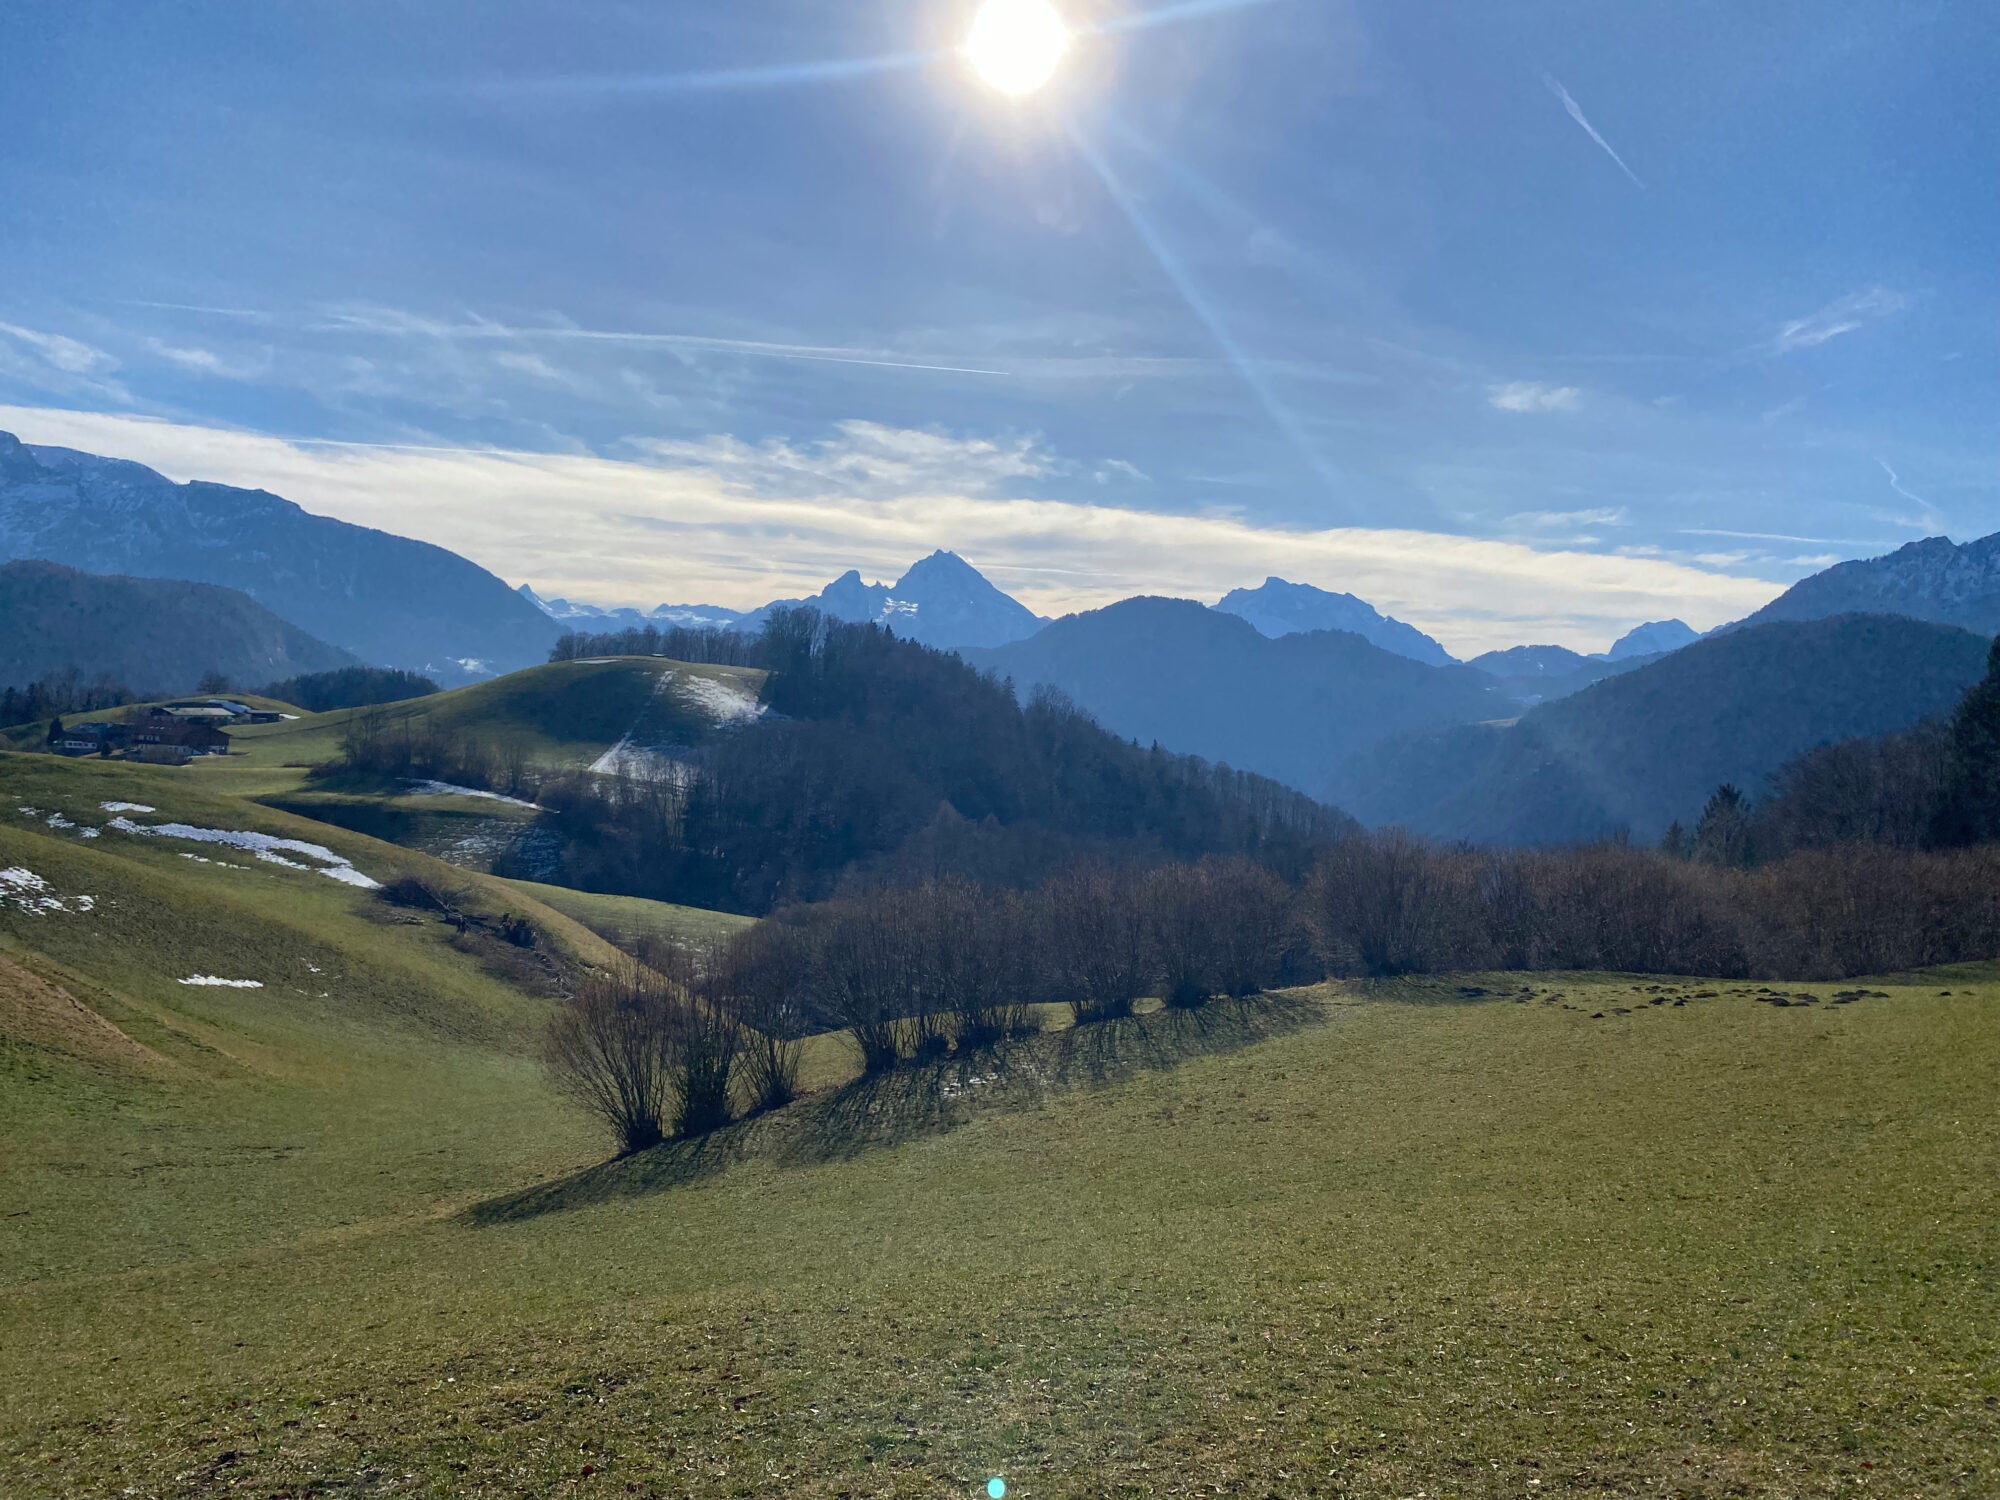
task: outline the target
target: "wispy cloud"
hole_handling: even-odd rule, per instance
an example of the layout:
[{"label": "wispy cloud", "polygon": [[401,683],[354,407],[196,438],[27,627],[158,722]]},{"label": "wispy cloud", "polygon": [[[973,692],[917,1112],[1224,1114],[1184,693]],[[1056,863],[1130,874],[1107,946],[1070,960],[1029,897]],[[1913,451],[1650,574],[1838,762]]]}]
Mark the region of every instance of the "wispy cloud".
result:
[{"label": "wispy cloud", "polygon": [[45,332],[0,321],[0,376],[36,391],[61,396],[89,395],[129,406],[132,396],[112,374],[120,368],[120,360],[106,351],[72,337]]},{"label": "wispy cloud", "polygon": [[176,367],[191,373],[233,380],[247,380],[256,378],[268,372],[271,362],[270,351],[266,350],[253,357],[227,357],[205,347],[196,345],[175,345],[150,337],[146,344],[152,353]]},{"label": "wispy cloud", "polygon": [[1622,507],[1557,512],[1545,511],[1518,513],[1507,518],[1510,524],[1541,529],[1551,529],[1584,526],[1624,525],[1627,520],[1627,510]]},{"label": "wispy cloud", "polygon": [[1533,381],[1518,381],[1490,387],[1487,394],[1489,405],[1502,410],[1526,413],[1577,410],[1580,403],[1581,391],[1573,386],[1557,386]]},{"label": "wispy cloud", "polygon": [[820,442],[746,444],[730,438],[648,448],[646,464],[582,455],[324,445],[105,414],[0,407],[0,424],[31,442],[52,442],[146,461],[177,479],[198,477],[269,489],[319,512],[445,545],[545,594],[603,600],[707,599],[746,606],[815,589],[847,567],[890,577],[938,545],[956,549],[1039,612],[1058,614],[1147,591],[1213,600],[1229,588],[1274,574],[1357,594],[1468,654],[1525,640],[1557,640],[1597,649],[1638,621],[1678,616],[1701,628],[1739,617],[1773,598],[1783,585],[1662,560],[1402,529],[1341,527],[1313,530],[1255,525],[1239,517],[1178,514],[1010,495],[1013,479],[1061,471],[1066,461],[1028,439],[997,440],[849,422]]},{"label": "wispy cloud", "polygon": [[1784,323],[1770,342],[1770,351],[1781,354],[1820,346],[1848,333],[1896,314],[1909,306],[1910,298],[1905,294],[1881,287],[1875,287],[1839,298],[1807,316]]},{"label": "wispy cloud", "polygon": [[104,373],[116,368],[119,362],[107,352],[68,336],[46,333],[8,323],[0,323],[0,333],[22,345],[50,368],[67,374],[80,375]]},{"label": "wispy cloud", "polygon": [[1545,85],[1560,102],[1571,117],[1635,185],[1644,188],[1644,183],[1590,121],[1569,91],[1551,74],[1544,72],[1541,77]]}]

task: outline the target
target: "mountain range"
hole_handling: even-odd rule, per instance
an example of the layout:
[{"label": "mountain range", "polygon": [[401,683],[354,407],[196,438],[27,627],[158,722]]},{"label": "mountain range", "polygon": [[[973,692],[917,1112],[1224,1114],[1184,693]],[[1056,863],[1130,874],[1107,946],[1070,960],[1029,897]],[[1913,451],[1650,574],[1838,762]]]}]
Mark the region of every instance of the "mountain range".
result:
[{"label": "mountain range", "polygon": [[87,680],[104,676],[139,691],[187,692],[212,671],[242,686],[361,665],[355,655],[309,636],[235,589],[177,580],[95,575],[51,562],[17,560],[0,565],[0,686],[20,686],[73,668]]},{"label": "mountain range", "polygon": [[1027,639],[999,648],[961,652],[973,664],[1013,680],[1023,694],[1039,684],[1058,689],[1117,734],[1262,773],[1319,796],[1336,764],[1387,736],[1410,730],[1508,715],[1518,707],[1491,678],[1464,666],[1433,667],[1380,647],[1351,631],[1321,630],[1271,638],[1243,618],[1187,600],[1141,597],[1058,620]]},{"label": "mountain range", "polygon": [[1381,741],[1345,762],[1320,788],[1368,825],[1395,824],[1443,839],[1506,844],[1553,844],[1604,837],[1622,829],[1650,842],[1674,820],[1691,825],[1713,788],[1727,781],[1756,796],[1786,759],[1818,745],[1898,729],[1949,710],[1984,671],[1988,642],[1979,634],[1902,616],[1851,614],[1821,620],[1777,622],[1721,633],[1527,712],[1517,720],[1466,724]]},{"label": "mountain range", "polygon": [[[266,492],[171,480],[137,464],[0,438],[0,560],[38,558],[104,576],[184,580],[236,589],[301,635],[280,641],[269,623],[211,604],[255,656],[297,659],[237,674],[275,676],[358,660],[420,672],[449,685],[541,661],[562,631],[657,623],[755,631],[778,605],[810,605],[841,621],[884,623],[902,638],[951,651],[1012,680],[1023,697],[1038,684],[1057,688],[1116,733],[1267,774],[1316,795],[1337,795],[1369,822],[1398,821],[1452,838],[1546,841],[1619,826],[1648,834],[1721,776],[1760,787],[1776,756],[1832,736],[1892,730],[1944,707],[1968,676],[1968,634],[2000,629],[2000,533],[1960,546],[1941,536],[1809,576],[1756,614],[1702,637],[1678,619],[1644,623],[1599,654],[1528,644],[1456,663],[1440,641],[1352,596],[1274,577],[1206,604],[1145,596],[1048,622],[992,584],[956,553],[936,551],[887,584],[847,571],[816,594],[750,609],[665,603],[648,612],[537,598],[444,549],[316,515]],[[71,625],[84,671],[125,660],[79,616]],[[133,607],[142,619],[173,614],[158,601]]]},{"label": "mountain range", "polygon": [[178,484],[139,464],[53,447],[31,447],[0,431],[0,559],[40,558],[97,574],[188,580],[235,588],[309,635],[342,648],[368,663],[418,671],[441,682],[460,682],[542,661],[561,629],[495,576],[445,548],[310,514],[273,494],[202,482]]}]

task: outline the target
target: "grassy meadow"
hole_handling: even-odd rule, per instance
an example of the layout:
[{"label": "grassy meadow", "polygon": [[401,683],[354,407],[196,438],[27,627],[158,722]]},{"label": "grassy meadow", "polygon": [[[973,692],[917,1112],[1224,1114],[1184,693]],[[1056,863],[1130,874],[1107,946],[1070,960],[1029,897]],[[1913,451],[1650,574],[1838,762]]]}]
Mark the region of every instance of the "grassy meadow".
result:
[{"label": "grassy meadow", "polygon": [[[212,794],[181,772],[0,757],[0,860],[97,899],[91,912],[0,915],[0,1493],[13,1497],[383,1494],[443,1496],[970,1496],[998,1473],[1016,1495],[1970,1495],[1998,1490],[2000,974],[1979,967],[1844,986],[1771,987],[1588,975],[1467,977],[1309,990],[1035,1036],[993,1055],[854,1083],[841,1045],[821,1042],[809,1070],[822,1089],[784,1111],[620,1163],[536,1073],[532,1035],[549,1002],[530,970],[313,873],[195,864],[168,842],[64,831],[13,812],[137,800],[203,826],[315,827]],[[322,828],[315,835],[370,873],[423,856]],[[606,950],[540,902],[532,908],[572,963]],[[258,990],[181,988],[190,972],[264,978]],[[489,883],[520,911],[529,892]]]}]

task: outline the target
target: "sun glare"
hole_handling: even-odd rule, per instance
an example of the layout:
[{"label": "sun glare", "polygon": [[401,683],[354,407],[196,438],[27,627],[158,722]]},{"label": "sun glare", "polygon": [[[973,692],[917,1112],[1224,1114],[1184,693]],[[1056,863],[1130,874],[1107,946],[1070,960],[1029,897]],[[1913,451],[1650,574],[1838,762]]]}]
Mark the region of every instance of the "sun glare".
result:
[{"label": "sun glare", "polygon": [[1049,0],[987,0],[975,18],[965,49],[973,68],[985,82],[1004,93],[1017,96],[1031,93],[1047,82],[1070,43],[1070,33]]}]

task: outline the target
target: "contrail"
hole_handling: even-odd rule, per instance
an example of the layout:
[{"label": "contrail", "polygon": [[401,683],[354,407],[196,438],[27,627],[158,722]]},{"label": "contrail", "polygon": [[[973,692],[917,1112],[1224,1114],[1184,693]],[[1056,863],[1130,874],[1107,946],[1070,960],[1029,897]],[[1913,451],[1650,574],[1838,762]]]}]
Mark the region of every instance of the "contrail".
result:
[{"label": "contrail", "polygon": [[1340,476],[1318,454],[1297,419],[1277,397],[1258,368],[1191,277],[1140,210],[1137,203],[1110,166],[1073,121],[1067,128],[1073,143],[1101,181],[1105,189],[1180,295],[1225,354],[1273,421],[1295,445],[1306,464],[1332,489]]},{"label": "contrail", "polygon": [[429,323],[386,327],[362,317],[337,315],[321,331],[358,332],[399,336],[417,335],[445,339],[603,343],[696,350],[744,356],[1004,377],[1014,374],[1011,370],[953,365],[890,357],[900,351],[834,346],[810,346],[686,334],[562,327],[513,326],[481,320],[458,324]]},{"label": "contrail", "polygon": [[1557,97],[1571,117],[1612,160],[1629,179],[1643,190],[1645,185],[1610,144],[1589,121],[1576,101],[1562,84],[1545,71],[1541,76],[1546,86]]}]

